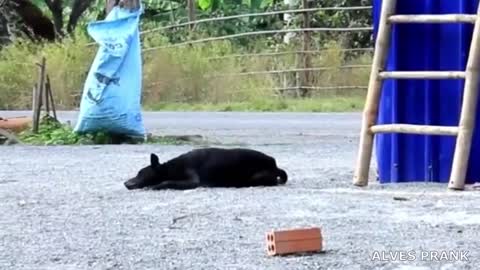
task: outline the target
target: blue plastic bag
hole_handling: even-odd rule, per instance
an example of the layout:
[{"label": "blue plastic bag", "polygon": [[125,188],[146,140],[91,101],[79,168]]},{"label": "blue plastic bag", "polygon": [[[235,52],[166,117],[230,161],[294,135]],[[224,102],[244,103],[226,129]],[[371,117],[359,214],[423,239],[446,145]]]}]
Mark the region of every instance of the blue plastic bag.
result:
[{"label": "blue plastic bag", "polygon": [[145,136],[145,130],[141,110],[142,72],[142,65],[139,28],[140,18],[143,8],[132,12],[115,6],[104,20],[90,23],[87,28],[88,34],[101,46],[92,64],[83,89],[79,115],[74,131],[80,133],[87,133],[101,131],[135,137]]}]

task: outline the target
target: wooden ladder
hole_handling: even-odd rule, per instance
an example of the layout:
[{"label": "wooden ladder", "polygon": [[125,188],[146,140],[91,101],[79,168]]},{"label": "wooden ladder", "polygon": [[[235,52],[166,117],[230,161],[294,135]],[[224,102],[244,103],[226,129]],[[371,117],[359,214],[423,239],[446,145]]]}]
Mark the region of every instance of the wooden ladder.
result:
[{"label": "wooden ladder", "polygon": [[[466,174],[475,124],[475,119],[478,91],[480,56],[480,19],[480,4],[476,15],[458,14],[426,15],[394,15],[397,1],[393,0],[383,0],[382,4],[373,60],[361,128],[359,150],[354,175],[353,184],[357,186],[367,186],[374,139],[374,135],[380,133],[397,133],[412,134],[457,136],[451,172],[449,180],[448,188],[455,190],[464,190]],[[473,23],[474,27],[467,64],[465,71],[385,71],[386,60],[390,43],[392,23]],[[465,79],[463,98],[460,115],[459,126],[443,126],[399,124],[376,125],[378,109],[382,86],[384,79]]]}]

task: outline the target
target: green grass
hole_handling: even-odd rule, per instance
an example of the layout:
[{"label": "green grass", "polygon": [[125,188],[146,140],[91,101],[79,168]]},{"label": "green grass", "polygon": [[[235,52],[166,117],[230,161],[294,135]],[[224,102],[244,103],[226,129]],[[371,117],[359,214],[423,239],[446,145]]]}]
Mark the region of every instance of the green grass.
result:
[{"label": "green grass", "polygon": [[[148,51],[143,53],[143,73],[142,106],[150,110],[227,111],[300,111],[323,112],[355,111],[361,109],[366,90],[351,89],[341,90],[312,90],[311,99],[294,99],[294,91],[284,91],[281,99],[276,89],[295,85],[295,73],[241,75],[237,73],[296,69],[296,55],[292,54],[272,57],[230,57],[218,59],[219,56],[248,53],[226,41],[219,41],[187,47]],[[47,72],[50,77],[54,96],[58,110],[69,110],[78,108],[84,82],[97,48],[84,46],[91,40],[78,34],[74,39],[67,39],[61,43],[39,45],[20,41],[0,50],[0,110],[31,109],[32,89],[36,81],[38,70],[35,64],[45,55],[47,62]],[[367,65],[372,61],[370,52],[351,57],[347,57],[342,50],[342,43],[331,41],[324,44],[312,44],[312,50],[328,49],[312,56],[312,67],[327,67],[331,69],[312,72],[311,87],[364,86],[368,85],[369,68],[340,69],[340,66],[353,65]],[[159,46],[164,43],[161,36],[144,41],[143,47]],[[295,51],[295,47],[281,44],[280,51]],[[274,50],[260,44],[255,53]]]},{"label": "green grass", "polygon": [[340,96],[336,97],[331,97],[307,99],[266,99],[241,102],[207,103],[160,103],[151,105],[146,107],[145,110],[150,111],[210,111],[225,112],[229,111],[252,112],[269,112],[273,111],[280,112],[353,112],[362,110],[364,103],[364,97],[360,96],[343,97]]}]

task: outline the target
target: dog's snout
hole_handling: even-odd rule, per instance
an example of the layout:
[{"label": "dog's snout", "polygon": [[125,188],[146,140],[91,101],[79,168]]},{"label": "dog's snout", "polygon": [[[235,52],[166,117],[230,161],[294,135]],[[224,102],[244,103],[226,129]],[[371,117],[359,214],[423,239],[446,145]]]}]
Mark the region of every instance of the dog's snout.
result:
[{"label": "dog's snout", "polygon": [[132,183],[133,182],[129,180],[129,181],[124,182],[125,187],[129,190],[134,189],[135,185],[136,184]]}]

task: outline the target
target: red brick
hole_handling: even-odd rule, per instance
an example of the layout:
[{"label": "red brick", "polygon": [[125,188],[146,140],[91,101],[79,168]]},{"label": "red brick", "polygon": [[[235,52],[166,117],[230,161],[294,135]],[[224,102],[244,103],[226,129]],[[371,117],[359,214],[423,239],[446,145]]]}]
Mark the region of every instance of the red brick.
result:
[{"label": "red brick", "polygon": [[320,238],[322,237],[320,228],[307,228],[305,229],[299,229],[285,230],[273,231],[269,233],[267,233],[267,241],[272,241],[276,242],[280,241],[303,240],[313,239]]},{"label": "red brick", "polygon": [[289,241],[275,242],[269,242],[267,245],[267,251],[268,255],[272,256],[279,255],[284,255],[297,253],[314,252],[318,252],[322,250],[322,238],[316,238],[318,239],[300,240]]},{"label": "red brick", "polygon": [[310,228],[306,229],[300,229],[286,230],[274,231],[267,233],[266,238],[267,250],[267,254],[271,256],[297,253],[312,252],[318,252],[322,250],[323,246],[323,239],[320,228]]}]

